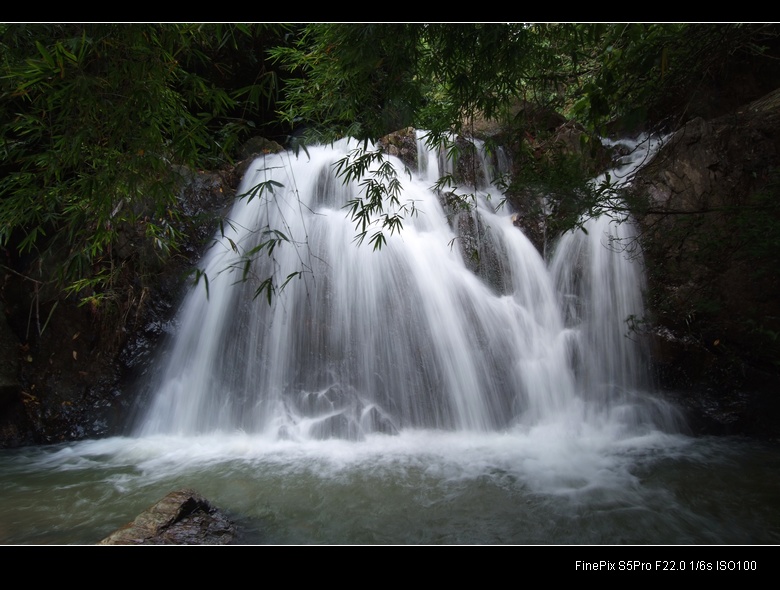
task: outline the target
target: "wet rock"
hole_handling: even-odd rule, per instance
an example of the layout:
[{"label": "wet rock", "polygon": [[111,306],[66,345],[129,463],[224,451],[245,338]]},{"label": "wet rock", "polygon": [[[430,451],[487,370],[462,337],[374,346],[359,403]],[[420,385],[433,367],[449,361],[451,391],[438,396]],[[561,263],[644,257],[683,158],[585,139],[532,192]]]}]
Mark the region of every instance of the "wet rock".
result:
[{"label": "wet rock", "polygon": [[98,543],[100,545],[224,545],[232,542],[236,534],[236,526],[223,513],[195,491],[190,488],[172,492],[136,517],[134,521],[119,529]]},{"label": "wet rock", "polygon": [[409,127],[384,136],[378,140],[378,147],[388,154],[399,158],[408,166],[412,169],[417,169],[418,164],[417,157],[417,142],[414,128]]}]

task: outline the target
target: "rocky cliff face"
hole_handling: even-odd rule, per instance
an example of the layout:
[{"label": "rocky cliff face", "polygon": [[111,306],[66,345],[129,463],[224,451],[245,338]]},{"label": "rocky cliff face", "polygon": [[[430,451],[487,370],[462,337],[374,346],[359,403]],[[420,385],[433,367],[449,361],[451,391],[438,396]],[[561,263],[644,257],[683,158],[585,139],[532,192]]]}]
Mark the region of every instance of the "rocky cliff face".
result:
[{"label": "rocky cliff face", "polygon": [[691,392],[684,397],[688,404],[722,409],[709,414],[728,429],[780,431],[776,423],[780,362],[780,236],[780,89],[729,114],[711,120],[693,119],[672,135],[653,161],[636,175],[630,199],[642,227],[649,281],[650,323],[661,384],[668,389]]}]

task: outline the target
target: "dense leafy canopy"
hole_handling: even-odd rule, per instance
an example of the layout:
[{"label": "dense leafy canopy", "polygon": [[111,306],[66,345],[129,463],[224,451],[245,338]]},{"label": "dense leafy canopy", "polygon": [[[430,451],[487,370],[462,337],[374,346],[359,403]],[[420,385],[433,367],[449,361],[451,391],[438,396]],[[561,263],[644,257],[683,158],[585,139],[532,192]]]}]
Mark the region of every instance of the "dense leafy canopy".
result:
[{"label": "dense leafy canopy", "polygon": [[497,117],[518,100],[556,109],[601,132],[606,122],[626,116],[634,123],[659,122],[673,115],[683,116],[696,89],[732,65],[740,66],[739,56],[762,54],[778,35],[777,26],[758,24],[555,23],[435,24],[313,24],[306,27],[293,45],[272,49],[273,60],[300,76],[288,84],[281,114],[291,124],[304,123],[330,135],[375,139],[408,124],[440,133],[459,129],[471,116]]},{"label": "dense leafy canopy", "polygon": [[464,115],[480,112],[491,118],[511,98],[522,93],[523,73],[532,61],[532,38],[536,33],[525,25],[404,24],[376,25],[310,25],[294,46],[278,48],[271,52],[274,59],[301,76],[288,83],[282,114],[291,123],[303,122],[332,137],[348,135],[361,139],[375,139],[387,133],[410,125],[440,133],[458,129]]},{"label": "dense leafy canopy", "polygon": [[[620,116],[633,123],[655,123],[689,114],[686,102],[703,79],[711,78],[737,54],[761,54],[778,31],[770,25],[460,23],[456,24],[314,24],[293,26],[253,24],[96,24],[0,24],[0,244],[10,255],[55,261],[57,285],[92,301],[111,290],[121,258],[117,253],[119,241],[132,234],[164,255],[178,247],[176,195],[180,166],[212,168],[234,156],[237,143],[252,133],[277,136],[304,127],[319,141],[349,135],[370,141],[407,125],[430,130],[431,142],[471,124],[475,118],[511,118],[518,104],[532,104],[559,111],[598,132]],[[362,240],[378,214],[385,229],[396,230],[402,218],[383,209],[397,178],[367,179],[365,199],[350,205]],[[340,170],[347,179],[368,161],[359,153]],[[376,248],[384,241],[380,230],[371,239]]]},{"label": "dense leafy canopy", "polygon": [[1,129],[0,244],[19,253],[57,260],[58,284],[85,297],[96,297],[110,290],[120,262],[115,251],[122,230],[153,246],[163,255],[178,247],[179,237],[173,223],[178,215],[175,198],[179,181],[178,166],[208,166],[225,159],[262,99],[270,99],[277,88],[254,59],[252,83],[241,87],[221,85],[241,63],[230,52],[247,51],[258,34],[240,26],[72,24],[30,25],[0,25],[0,54],[3,70],[0,79]]}]

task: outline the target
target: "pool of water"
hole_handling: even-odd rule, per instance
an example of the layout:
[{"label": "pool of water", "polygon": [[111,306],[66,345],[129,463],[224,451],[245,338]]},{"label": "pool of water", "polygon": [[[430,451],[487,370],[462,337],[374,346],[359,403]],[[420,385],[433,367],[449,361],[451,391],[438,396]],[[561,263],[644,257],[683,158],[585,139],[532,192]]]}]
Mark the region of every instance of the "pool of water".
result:
[{"label": "pool of water", "polygon": [[484,434],[414,431],[395,436],[374,435],[363,441],[276,441],[240,433],[194,437],[111,438],[58,445],[0,451],[0,544],[94,544],[172,490],[193,487],[230,516],[240,528],[239,544],[409,544],[648,545],[777,544],[780,540],[780,448],[739,438],[699,438],[655,433],[618,440],[591,432],[568,433],[541,426],[531,430]]}]

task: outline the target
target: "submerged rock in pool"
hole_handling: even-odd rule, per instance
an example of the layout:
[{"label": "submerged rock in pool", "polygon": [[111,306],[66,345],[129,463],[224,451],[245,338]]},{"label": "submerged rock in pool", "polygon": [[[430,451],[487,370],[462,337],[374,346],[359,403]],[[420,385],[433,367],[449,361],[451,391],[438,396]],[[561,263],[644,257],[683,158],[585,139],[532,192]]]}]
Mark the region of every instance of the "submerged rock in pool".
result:
[{"label": "submerged rock in pool", "polygon": [[134,520],[99,542],[99,545],[227,545],[235,538],[236,526],[218,509],[194,490],[184,489],[172,492],[143,512]]}]

